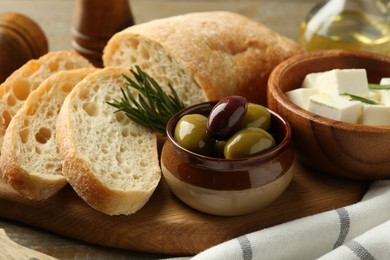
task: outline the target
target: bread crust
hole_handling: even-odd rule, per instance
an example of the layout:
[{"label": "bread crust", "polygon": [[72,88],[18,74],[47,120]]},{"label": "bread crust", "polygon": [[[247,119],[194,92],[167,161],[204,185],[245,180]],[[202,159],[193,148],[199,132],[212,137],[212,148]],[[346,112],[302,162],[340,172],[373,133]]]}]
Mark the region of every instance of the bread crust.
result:
[{"label": "bread crust", "polygon": [[[171,54],[192,76],[206,94],[208,100],[218,100],[229,95],[242,95],[252,102],[266,104],[266,91],[268,77],[274,67],[282,61],[303,51],[302,47],[294,41],[276,33],[265,26],[244,16],[235,13],[222,11],[193,13],[155,20],[130,27],[118,33],[111,38],[104,50],[103,60],[105,65],[109,66],[116,62],[111,59],[116,51],[123,51],[116,48],[121,41],[130,41],[139,37],[145,37],[162,45],[165,50]],[[131,66],[135,65],[126,60],[124,55],[122,65]]]},{"label": "bread crust", "polygon": [[103,213],[110,215],[118,215],[122,214],[127,215],[135,213],[145,205],[154,191],[155,189],[127,191],[121,190],[115,190],[110,188],[95,177],[93,170],[89,167],[88,163],[78,156],[69,154],[64,160],[63,165],[63,171],[66,172],[66,177],[73,188],[78,195],[82,199],[93,208]]}]

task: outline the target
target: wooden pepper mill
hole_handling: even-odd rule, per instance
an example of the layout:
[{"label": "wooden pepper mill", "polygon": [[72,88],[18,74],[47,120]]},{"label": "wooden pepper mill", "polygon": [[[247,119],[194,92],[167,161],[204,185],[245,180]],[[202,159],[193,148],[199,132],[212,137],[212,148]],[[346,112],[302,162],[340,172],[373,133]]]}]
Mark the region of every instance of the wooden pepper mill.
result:
[{"label": "wooden pepper mill", "polygon": [[113,1],[101,0],[76,0],[74,12],[72,32],[72,40],[71,42],[72,48],[92,62],[96,67],[102,67],[102,53],[105,46],[112,35],[134,24],[134,21],[128,0],[117,0]]},{"label": "wooden pepper mill", "polygon": [[48,52],[48,42],[46,37],[40,26],[27,16],[13,12],[8,12],[0,14],[0,84],[14,71],[29,60],[38,58]]}]

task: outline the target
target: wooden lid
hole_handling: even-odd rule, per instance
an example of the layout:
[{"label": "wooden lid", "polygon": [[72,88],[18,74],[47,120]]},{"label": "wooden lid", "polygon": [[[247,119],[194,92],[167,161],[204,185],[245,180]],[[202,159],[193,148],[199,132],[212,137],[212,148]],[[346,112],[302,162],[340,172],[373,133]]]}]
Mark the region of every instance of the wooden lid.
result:
[{"label": "wooden lid", "polygon": [[28,17],[18,13],[12,12],[0,14],[0,83],[4,81],[10,74],[31,59],[36,59],[48,52],[48,42],[45,34],[38,24]]},{"label": "wooden lid", "polygon": [[5,28],[15,33],[20,40],[21,45],[23,43],[27,45],[28,50],[31,54],[31,58],[38,58],[48,52],[48,42],[45,34],[39,25],[34,21],[28,17],[24,15],[17,13],[12,12],[8,12],[0,15],[0,28]]}]

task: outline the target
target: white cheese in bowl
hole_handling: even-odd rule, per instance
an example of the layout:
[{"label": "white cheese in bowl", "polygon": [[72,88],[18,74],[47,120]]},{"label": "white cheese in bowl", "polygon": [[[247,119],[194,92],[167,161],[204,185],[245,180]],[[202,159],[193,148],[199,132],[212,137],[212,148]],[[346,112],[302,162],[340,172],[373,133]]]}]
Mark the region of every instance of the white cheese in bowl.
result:
[{"label": "white cheese in bowl", "polygon": [[[370,89],[365,69],[335,69],[330,71],[313,73],[307,75],[304,80],[301,88],[296,89],[286,92],[287,98],[295,104],[303,108],[321,116],[336,120],[352,123],[371,125],[390,125],[390,90],[386,89]],[[390,85],[390,78],[383,78],[380,83],[382,85]]]},{"label": "white cheese in bowl", "polygon": [[368,84],[367,77],[365,69],[345,69],[343,70],[339,69],[335,69],[320,74],[315,82],[319,85],[317,87],[321,93],[325,93],[331,96],[338,96],[343,93],[347,93],[358,96],[364,97],[368,97]]},{"label": "white cheese in bowl", "polygon": [[321,93],[311,96],[309,99],[309,103],[308,110],[318,115],[337,120],[352,123],[358,123],[360,116],[361,111],[363,107],[362,103],[357,101],[349,101],[348,98],[335,96],[332,99],[332,96]]},{"label": "white cheese in bowl", "polygon": [[299,88],[292,91],[290,91],[285,93],[288,99],[292,101],[295,104],[304,109],[308,109],[309,103],[309,97],[310,97],[318,93],[318,90],[314,88]]},{"label": "white cheese in bowl", "polygon": [[312,88],[314,89],[318,87],[317,80],[319,76],[323,74],[323,72],[319,72],[317,73],[311,73],[307,75],[306,76],[302,84],[302,88]]},{"label": "white cheese in bowl", "polygon": [[[376,94],[377,92],[379,96],[380,94],[380,103],[385,105],[389,105],[390,107],[390,90],[387,90],[384,89],[380,90],[375,90]],[[390,85],[390,78],[382,78],[380,82],[380,85]]]},{"label": "white cheese in bowl", "polygon": [[390,78],[382,78],[380,82],[380,85],[390,85]]},{"label": "white cheese in bowl", "polygon": [[370,125],[375,125],[390,126],[390,106],[381,104],[375,105],[364,104],[363,107],[361,119],[361,124]]}]

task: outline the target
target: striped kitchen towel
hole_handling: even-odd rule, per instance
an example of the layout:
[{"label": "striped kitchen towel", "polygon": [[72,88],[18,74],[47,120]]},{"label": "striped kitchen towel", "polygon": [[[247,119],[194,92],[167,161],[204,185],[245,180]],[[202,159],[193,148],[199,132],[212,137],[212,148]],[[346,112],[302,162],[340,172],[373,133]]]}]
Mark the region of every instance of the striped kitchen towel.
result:
[{"label": "striped kitchen towel", "polygon": [[238,237],[206,250],[191,258],[186,258],[195,260],[204,259],[232,260],[271,259],[322,259],[365,259],[369,260],[374,259],[380,260],[385,259],[390,259],[390,180],[374,181],[360,202],[352,205],[299,219]]}]

